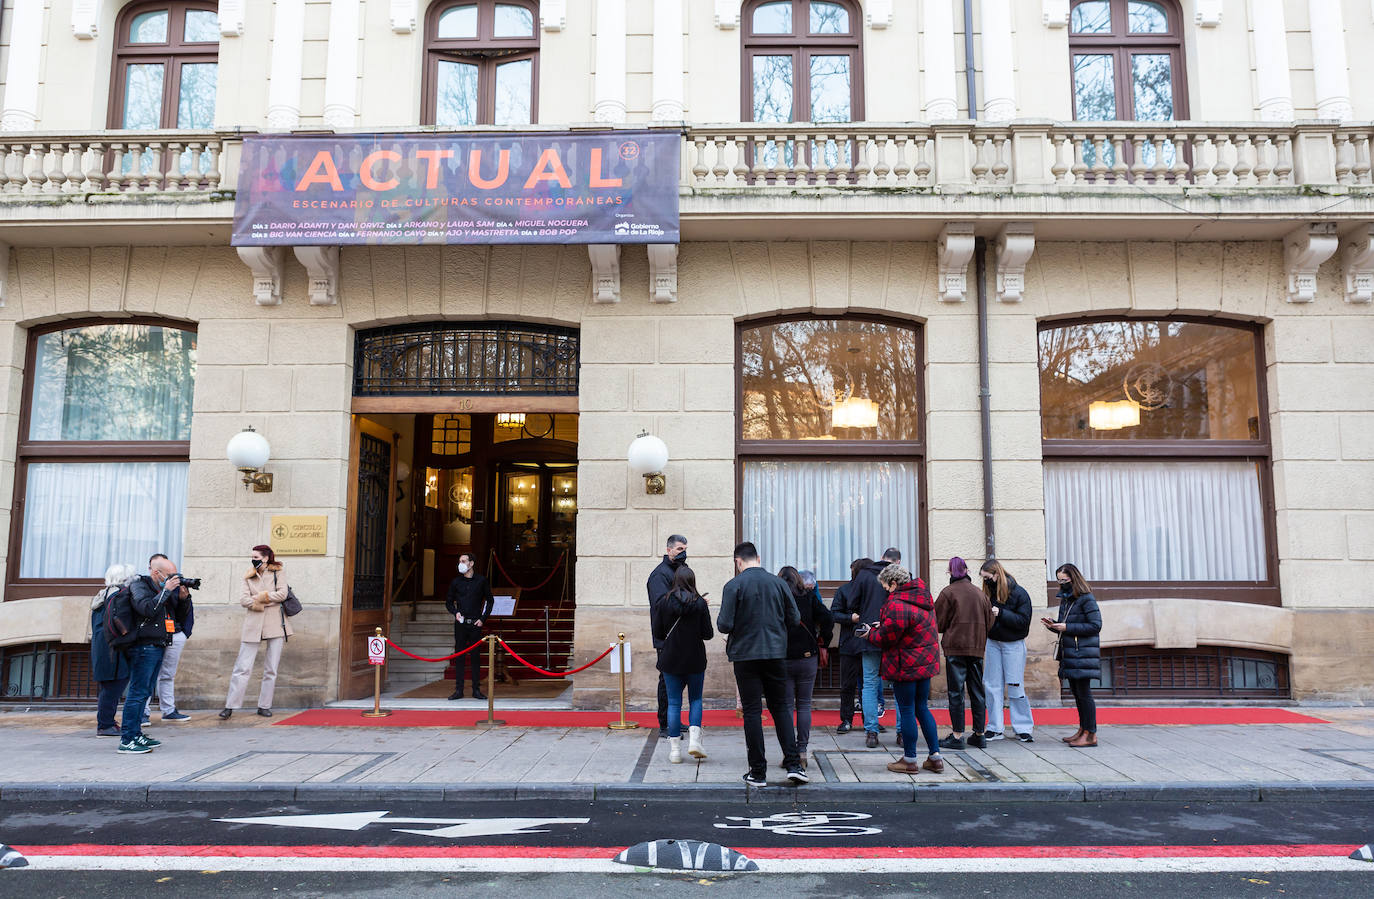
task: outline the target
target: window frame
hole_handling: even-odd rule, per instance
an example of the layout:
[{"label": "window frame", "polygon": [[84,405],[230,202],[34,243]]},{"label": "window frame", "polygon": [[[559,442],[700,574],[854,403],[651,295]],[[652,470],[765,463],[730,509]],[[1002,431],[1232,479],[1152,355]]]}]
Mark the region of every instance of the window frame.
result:
[{"label": "window frame", "polygon": [[[734,467],[735,543],[743,541],[743,470],[746,461],[887,461],[912,462],[916,465],[918,500],[916,511],[918,541],[916,567],[910,567],[912,559],[904,559],[912,572],[929,582],[929,561],[928,502],[926,468],[926,333],[923,323],[867,313],[829,314],[798,313],[739,320],[735,322],[734,383]],[[917,413],[916,438],[909,440],[838,440],[764,439],[746,440],[743,436],[743,334],[746,330],[797,321],[865,321],[914,331],[916,351],[915,369],[919,374],[916,393]],[[846,580],[819,582],[824,590],[832,591]],[[871,552],[880,554],[885,547],[871,547]]]},{"label": "window frame", "polygon": [[[1276,505],[1273,483],[1273,459],[1266,377],[1267,365],[1264,350],[1263,327],[1257,323],[1195,315],[1100,315],[1040,320],[1037,329],[1037,363],[1040,392],[1042,431],[1041,447],[1043,463],[1056,460],[1175,461],[1240,461],[1257,463],[1265,542],[1266,574],[1265,581],[1110,581],[1093,578],[1091,571],[1084,573],[1099,600],[1125,599],[1200,598],[1274,606],[1282,606],[1278,575],[1279,561],[1277,546]],[[1254,353],[1259,437],[1254,440],[1179,439],[1175,440],[1084,440],[1043,438],[1043,373],[1039,372],[1038,337],[1041,332],[1086,324],[1115,322],[1176,322],[1200,324],[1250,332]],[[1046,588],[1050,607],[1057,607],[1058,582],[1047,579]],[[1057,565],[1070,560],[1049,560]]]},{"label": "window frame", "polygon": [[199,331],[194,323],[146,316],[134,316],[125,318],[88,318],[59,321],[28,329],[23,377],[23,396],[20,407],[18,439],[16,449],[4,601],[88,593],[104,584],[100,578],[20,578],[28,468],[33,463],[64,462],[114,463],[131,462],[190,462],[190,441],[62,441],[29,439],[38,339],[52,333],[107,325],[145,325],[177,330],[194,335]]},{"label": "window frame", "polygon": [[[537,0],[448,0],[431,5],[426,13],[425,20],[420,124],[434,128],[494,126],[497,69],[499,65],[526,59],[531,60],[530,125],[539,123],[538,107],[540,71],[539,64],[541,31]],[[474,126],[440,126],[436,125],[439,62],[465,62],[478,67],[478,108]],[[494,38],[495,9],[499,4],[525,8],[531,13],[533,22],[532,36],[528,38]],[[462,6],[477,7],[478,36],[474,39],[438,39],[437,34],[439,21],[444,13]]]},{"label": "window frame", "polygon": [[[1170,55],[1174,109],[1174,116],[1170,121],[1185,121],[1189,120],[1184,30],[1182,9],[1174,0],[1148,0],[1165,7],[1170,27],[1167,33],[1135,34],[1129,33],[1128,0],[1109,0],[1114,30],[1104,34],[1075,34],[1070,20],[1068,39],[1071,118],[1075,121],[1093,121],[1078,119],[1074,60],[1076,55],[1107,55],[1112,57],[1117,118],[1111,121],[1135,122],[1133,79],[1131,73],[1131,55],[1139,53]],[[1082,3],[1093,0],[1074,0],[1069,13]],[[1130,111],[1131,117],[1123,117],[1123,111]]]},{"label": "window frame", "polygon": [[[803,30],[802,22],[809,29],[809,0],[785,0],[793,6],[793,32],[786,35],[767,34],[755,35],[753,31],[753,14],[758,7],[777,0],[752,0],[741,10],[741,98],[742,122],[755,123],[753,108],[753,61],[756,56],[791,56],[793,68],[792,122],[810,122],[810,60],[814,56],[831,56],[847,54],[850,58],[850,122],[865,121],[864,97],[863,32],[862,10],[852,0],[824,0],[847,8],[853,32],[846,35],[813,35]],[[801,73],[807,73],[803,84]]]},{"label": "window frame", "polygon": [[[147,0],[129,5],[121,9],[116,21],[107,120],[109,129],[122,131],[125,108],[128,66],[136,64],[160,64],[164,65],[162,99],[158,130],[178,130],[177,121],[183,65],[212,63],[218,65],[219,40],[212,42],[187,42],[183,40],[186,12],[192,10],[213,12],[218,17],[218,4],[207,0]],[[168,40],[163,43],[130,43],[126,37],[133,18],[139,14],[163,10],[168,10]]]}]

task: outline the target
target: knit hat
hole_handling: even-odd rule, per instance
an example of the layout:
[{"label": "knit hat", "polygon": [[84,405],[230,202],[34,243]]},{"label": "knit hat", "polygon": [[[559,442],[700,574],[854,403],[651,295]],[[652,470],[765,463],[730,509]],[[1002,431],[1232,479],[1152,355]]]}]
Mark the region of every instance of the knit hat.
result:
[{"label": "knit hat", "polygon": [[955,579],[963,578],[968,576],[968,568],[964,559],[956,556],[951,558],[949,562],[949,568],[950,576]]}]

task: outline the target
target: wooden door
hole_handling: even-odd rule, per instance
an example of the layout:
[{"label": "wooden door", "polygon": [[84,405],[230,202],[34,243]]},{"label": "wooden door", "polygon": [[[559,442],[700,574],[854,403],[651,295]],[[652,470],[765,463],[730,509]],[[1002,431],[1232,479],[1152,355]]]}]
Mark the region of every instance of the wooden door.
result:
[{"label": "wooden door", "polygon": [[396,446],[396,435],[391,430],[355,414],[350,451],[350,488],[340,634],[340,699],[352,699],[366,697],[373,689],[373,671],[367,660],[366,638],[373,635],[377,626],[389,632],[393,559]]}]

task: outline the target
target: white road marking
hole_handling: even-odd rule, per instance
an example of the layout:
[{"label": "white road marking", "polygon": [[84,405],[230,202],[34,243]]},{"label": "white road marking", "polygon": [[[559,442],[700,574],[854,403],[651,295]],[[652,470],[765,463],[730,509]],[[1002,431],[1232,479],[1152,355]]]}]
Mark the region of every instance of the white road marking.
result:
[{"label": "white road marking", "polygon": [[448,839],[504,835],[546,833],[545,826],[553,824],[587,824],[588,818],[405,818],[390,818],[387,811],[362,812],[310,815],[265,816],[214,820],[222,823],[245,824],[352,831],[359,831],[371,824],[446,824],[452,826],[428,830],[392,828],[398,832]]}]

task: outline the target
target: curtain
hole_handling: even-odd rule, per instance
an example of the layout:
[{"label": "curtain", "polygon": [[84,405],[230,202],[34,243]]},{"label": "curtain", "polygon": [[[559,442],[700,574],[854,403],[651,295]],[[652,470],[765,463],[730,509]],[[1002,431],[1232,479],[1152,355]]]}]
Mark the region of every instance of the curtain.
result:
[{"label": "curtain", "polygon": [[35,463],[28,465],[20,571],[20,578],[101,578],[109,565],[125,561],[141,571],[152,553],[161,552],[178,562],[182,555],[187,495],[188,462],[72,463]]},{"label": "curtain", "polygon": [[888,546],[900,549],[905,560],[919,559],[917,463],[889,461],[747,461],[743,465],[743,538],[756,544],[766,567],[774,571],[785,565],[813,570],[820,580],[849,580],[849,563],[859,557],[877,558]]},{"label": "curtain", "polygon": [[1044,463],[1048,580],[1053,580],[1055,567],[1068,561],[1078,565],[1089,581],[1259,581],[1267,578],[1266,544],[1258,465],[1253,461],[1220,461],[1180,462],[1086,461]]}]

